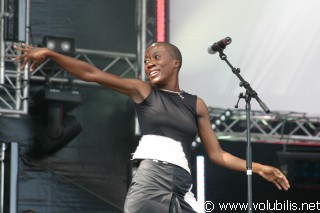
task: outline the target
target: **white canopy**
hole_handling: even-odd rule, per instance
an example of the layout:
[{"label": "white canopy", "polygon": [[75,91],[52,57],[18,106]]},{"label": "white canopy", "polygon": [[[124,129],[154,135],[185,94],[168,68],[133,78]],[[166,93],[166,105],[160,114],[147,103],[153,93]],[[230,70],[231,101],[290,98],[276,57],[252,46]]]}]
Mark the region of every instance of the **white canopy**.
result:
[{"label": "white canopy", "polygon": [[[219,54],[211,55],[207,53],[207,46],[228,36],[232,38],[232,43],[225,48],[224,52],[233,66],[241,69],[241,74],[258,94],[261,100],[273,111],[289,111],[304,112],[314,114],[320,114],[320,102],[319,98],[320,90],[320,36],[320,1],[316,0],[211,0],[171,0],[170,5],[170,41],[179,47],[183,56],[183,64],[180,77],[181,89],[196,94],[206,101],[207,105],[212,107],[233,108],[240,92],[246,91],[239,87],[239,81],[226,63],[219,58]],[[256,101],[252,100],[252,109],[262,110]],[[243,100],[239,106],[244,109],[245,105]]]}]

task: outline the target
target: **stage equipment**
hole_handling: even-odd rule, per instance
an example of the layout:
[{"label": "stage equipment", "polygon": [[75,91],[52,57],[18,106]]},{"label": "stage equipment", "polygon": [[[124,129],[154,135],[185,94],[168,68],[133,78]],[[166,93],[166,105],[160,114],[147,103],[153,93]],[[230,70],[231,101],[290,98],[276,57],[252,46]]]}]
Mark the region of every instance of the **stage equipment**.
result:
[{"label": "stage equipment", "polygon": [[[247,129],[246,133],[247,137],[246,160],[247,173],[247,179],[248,191],[247,195],[248,203],[248,212],[251,213],[253,212],[252,191],[252,158],[251,139],[251,135],[250,130],[251,122],[250,118],[251,114],[251,103],[250,103],[252,98],[255,98],[260,105],[263,110],[268,114],[270,111],[266,105],[262,102],[258,96],[257,92],[253,90],[248,82],[244,80],[242,76],[240,74],[240,69],[238,68],[234,68],[231,64],[227,59],[227,57],[223,52],[224,48],[216,48],[215,50],[220,53],[219,54],[221,60],[225,61],[232,71],[238,78],[240,81],[240,87],[244,87],[246,91],[245,95],[242,94],[244,93],[240,93],[239,98],[236,105],[235,104],[235,108],[238,108],[238,104],[240,100],[240,99],[244,99],[246,103],[246,119]],[[231,38],[227,37],[228,38],[229,38],[231,42]]]},{"label": "stage equipment", "polygon": [[222,39],[217,42],[213,43],[214,44],[209,45],[208,50],[207,50],[209,54],[214,54],[220,51],[222,51],[227,47],[225,46],[229,45],[232,41],[230,37],[225,37],[227,38]]},{"label": "stage equipment", "polygon": [[71,54],[75,53],[75,39],[73,38],[64,37],[60,37],[45,35],[47,36],[44,36],[42,44],[43,46],[60,53],[67,54]]},{"label": "stage equipment", "polygon": [[82,102],[82,97],[79,91],[75,90],[67,89],[46,88],[38,94],[38,104],[47,108],[47,117],[45,131],[41,131],[36,137],[36,141],[37,147],[36,153],[34,153],[34,157],[43,157],[47,155],[51,155],[58,151],[64,147],[82,131],[82,127],[77,121],[75,117],[67,114],[67,111],[71,111],[71,110]]},{"label": "stage equipment", "polygon": [[[274,143],[288,145],[309,146],[320,146],[320,116],[310,114],[286,111],[274,111],[268,114],[267,115],[264,111],[252,110],[251,119],[251,142],[270,143]],[[245,132],[246,134],[246,111],[242,109],[234,109],[229,111],[233,114],[223,121],[220,126],[215,126],[215,132],[218,138],[226,140],[239,142],[240,141],[246,141]],[[211,122],[213,126],[216,120],[220,119],[221,115],[228,109],[208,107]]]},{"label": "stage equipment", "polygon": [[29,43],[30,17],[29,19],[30,0],[2,0],[1,3],[0,37],[0,86],[0,114],[7,114],[18,116],[22,114],[27,114],[28,104],[29,76],[28,65],[22,70],[19,69],[20,61],[12,61],[11,59],[20,55],[20,51],[15,50],[13,47],[13,42],[22,42]]},{"label": "stage equipment", "polygon": [[4,0],[3,3],[4,10],[1,15],[4,19],[4,40],[10,41],[21,42],[25,42],[26,40],[26,27],[27,23],[26,14],[27,0]]},{"label": "stage equipment", "polygon": [[229,109],[226,110],[217,117],[212,117],[211,120],[211,125],[213,130],[214,130],[218,127],[222,125],[222,124],[226,122],[230,119],[232,115],[232,111]]},{"label": "stage equipment", "polygon": [[[196,177],[197,183],[196,181],[197,195],[197,199],[200,204],[205,204],[206,199],[205,194],[205,184],[206,186],[205,179],[205,157],[201,155],[197,155],[199,156],[196,156]],[[204,205],[201,205],[202,211],[204,211]],[[206,210],[208,210],[207,207]]]},{"label": "stage equipment", "polygon": [[1,196],[0,194],[1,202],[1,213],[17,213],[18,185],[18,155],[19,157],[18,148],[18,143],[14,142],[9,143],[2,143],[1,158]]},{"label": "stage equipment", "polygon": [[157,4],[156,7],[156,36],[157,42],[162,42],[167,41],[168,34],[167,30],[168,32],[168,15],[169,13],[167,12],[168,8],[167,4],[168,4],[166,0],[157,0],[156,3]]},{"label": "stage equipment", "polygon": [[320,153],[313,149],[313,151],[307,152],[300,152],[296,151],[294,152],[283,151],[277,153],[279,160],[281,170],[284,172],[289,181],[291,186],[297,188],[315,190],[320,190]]}]

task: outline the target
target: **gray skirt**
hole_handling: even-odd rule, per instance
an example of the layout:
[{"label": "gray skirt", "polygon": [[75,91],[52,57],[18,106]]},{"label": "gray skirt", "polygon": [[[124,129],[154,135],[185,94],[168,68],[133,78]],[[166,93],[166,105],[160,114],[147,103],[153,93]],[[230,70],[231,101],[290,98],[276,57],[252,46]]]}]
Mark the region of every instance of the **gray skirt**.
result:
[{"label": "gray skirt", "polygon": [[200,207],[190,190],[192,186],[192,179],[190,173],[178,166],[163,162],[151,160],[142,160],[138,169],[132,180],[127,196],[124,207],[124,213],[190,213],[199,212]]}]

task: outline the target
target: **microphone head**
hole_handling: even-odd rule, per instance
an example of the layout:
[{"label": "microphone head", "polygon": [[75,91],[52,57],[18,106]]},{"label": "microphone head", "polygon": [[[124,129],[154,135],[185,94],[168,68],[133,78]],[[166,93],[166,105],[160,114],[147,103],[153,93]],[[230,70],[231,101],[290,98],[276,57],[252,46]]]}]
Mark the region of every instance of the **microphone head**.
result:
[{"label": "microphone head", "polygon": [[228,45],[232,42],[232,39],[229,37],[225,37],[227,38],[222,39],[219,41],[210,45],[209,46],[207,50],[209,54],[214,54],[219,51],[221,51]]},{"label": "microphone head", "polygon": [[229,37],[226,37],[226,38],[222,40],[225,46],[229,45],[232,41],[233,40]]},{"label": "microphone head", "polygon": [[214,51],[212,48],[212,47],[214,44],[215,43],[211,44],[210,44],[207,49],[207,52],[210,54],[214,54],[218,51]]}]

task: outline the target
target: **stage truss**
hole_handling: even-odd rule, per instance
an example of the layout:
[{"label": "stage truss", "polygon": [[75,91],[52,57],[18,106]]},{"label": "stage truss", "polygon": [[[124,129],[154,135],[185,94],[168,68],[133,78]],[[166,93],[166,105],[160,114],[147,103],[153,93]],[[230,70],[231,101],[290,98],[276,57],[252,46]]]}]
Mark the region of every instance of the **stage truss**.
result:
[{"label": "stage truss", "polygon": [[[13,115],[28,114],[28,99],[30,82],[35,81],[42,81],[47,83],[45,84],[62,83],[69,84],[98,85],[94,83],[86,82],[76,79],[67,73],[61,68],[55,64],[49,59],[46,60],[32,72],[28,72],[28,68],[21,70],[19,69],[20,63],[19,61],[12,61],[12,58],[19,56],[19,52],[13,49],[13,43],[9,42],[5,42],[5,49],[4,66],[5,68],[3,72],[4,80],[0,87],[0,114]],[[77,49],[73,57],[89,63],[97,67],[106,72],[110,72],[118,67],[121,67],[118,72],[114,73],[121,77],[125,77],[129,76],[133,78],[137,78],[139,74],[139,70],[137,64],[137,59],[136,54],[115,52],[103,51],[84,49]],[[19,43],[15,43],[16,45],[20,45]]]},{"label": "stage truss", "polygon": [[[251,124],[250,129],[252,142],[277,143],[291,145],[316,146],[320,146],[320,115],[310,115],[305,113],[289,112],[272,112],[268,115],[263,111],[252,111],[251,116]],[[246,119],[246,110],[235,110],[216,108],[209,107],[209,112],[212,126],[218,138],[220,139],[232,141],[246,141],[246,134],[247,130]],[[197,138],[196,142],[200,142],[200,138]]]},{"label": "stage truss", "polygon": [[[68,74],[62,69],[52,65],[49,59],[44,61],[34,72],[30,73],[27,66],[24,70],[19,70],[20,62],[14,62],[10,59],[20,55],[13,47],[14,42],[8,42],[4,40],[4,8],[2,4],[1,11],[1,20],[0,47],[1,51],[0,64],[0,115],[13,116],[19,116],[23,114],[28,114],[29,89],[31,82],[36,81],[40,82],[42,81],[47,84],[60,83],[90,85],[97,85],[97,84],[82,81],[74,78]],[[143,58],[145,47],[154,41],[155,35],[155,25],[154,2],[145,0],[137,0],[137,13],[139,17],[137,19],[137,54],[84,49],[77,49],[73,57],[87,62],[106,72],[109,72],[124,77],[145,79],[143,65]],[[27,0],[26,15],[26,43],[29,43],[30,15],[30,1]],[[22,43],[15,42],[19,47]]]},{"label": "stage truss", "polygon": [[[0,45],[4,48],[4,54],[1,55],[1,73],[0,96],[0,114],[8,114],[13,115],[26,114],[28,110],[27,111],[28,103],[29,79],[29,74],[26,68],[22,70],[19,69],[20,63],[12,61],[12,58],[18,56],[18,54],[12,47],[12,43],[4,42]],[[6,69],[10,67],[13,69]]]}]

